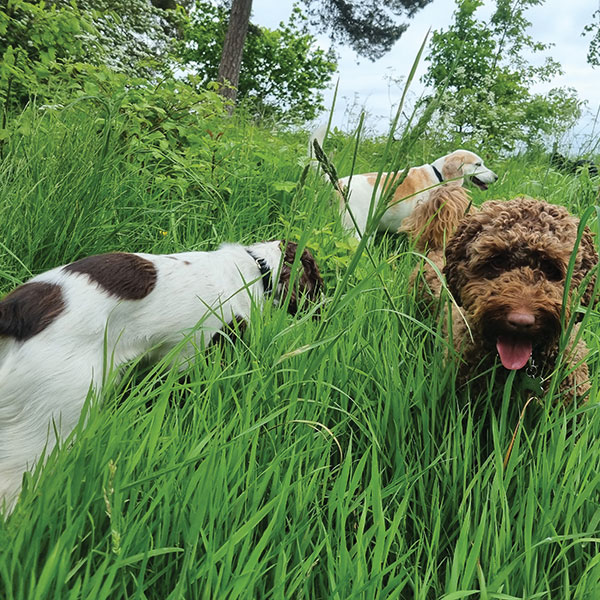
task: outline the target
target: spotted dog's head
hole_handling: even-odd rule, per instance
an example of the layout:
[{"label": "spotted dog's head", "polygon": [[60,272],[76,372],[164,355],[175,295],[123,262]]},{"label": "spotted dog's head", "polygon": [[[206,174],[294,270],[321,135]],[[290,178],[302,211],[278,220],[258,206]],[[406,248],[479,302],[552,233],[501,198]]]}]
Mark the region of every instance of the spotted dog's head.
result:
[{"label": "spotted dog's head", "polygon": [[[319,300],[323,287],[323,281],[314,257],[308,249],[304,248],[301,254],[298,258],[298,243],[283,240],[279,243],[282,254],[282,262],[279,273],[279,293],[281,303],[288,302],[288,311],[293,315],[297,313],[302,297],[313,302]],[[298,271],[293,272],[294,265]]]}]

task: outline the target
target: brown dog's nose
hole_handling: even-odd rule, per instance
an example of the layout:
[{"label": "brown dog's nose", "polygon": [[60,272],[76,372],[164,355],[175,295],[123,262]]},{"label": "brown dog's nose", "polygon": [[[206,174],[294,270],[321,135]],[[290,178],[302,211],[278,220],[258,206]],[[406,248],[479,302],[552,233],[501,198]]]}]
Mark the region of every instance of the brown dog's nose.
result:
[{"label": "brown dog's nose", "polygon": [[507,316],[507,322],[514,327],[519,328],[529,328],[535,324],[535,317],[532,313],[523,311],[512,311]]}]

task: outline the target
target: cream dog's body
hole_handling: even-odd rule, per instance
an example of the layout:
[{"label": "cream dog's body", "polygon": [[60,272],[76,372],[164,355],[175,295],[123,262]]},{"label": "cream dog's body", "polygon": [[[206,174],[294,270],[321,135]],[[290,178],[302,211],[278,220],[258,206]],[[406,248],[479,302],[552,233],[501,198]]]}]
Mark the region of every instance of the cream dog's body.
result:
[{"label": "cream dog's body", "polygon": [[[378,205],[383,195],[387,194],[387,208],[377,226],[378,230],[395,232],[399,231],[405,218],[411,215],[416,206],[428,200],[430,191],[442,183],[451,182],[462,185],[466,176],[476,185],[482,189],[487,189],[488,184],[495,182],[499,177],[484,165],[482,160],[476,153],[460,149],[437,159],[432,163],[410,168],[402,181],[405,171],[381,173],[378,180],[378,173],[353,174],[338,180],[338,193],[342,190],[347,190],[347,202],[340,193],[340,214],[344,228],[360,237],[364,234],[369,217]],[[315,141],[321,145],[326,131],[321,127],[312,134],[310,142],[312,148]]]}]

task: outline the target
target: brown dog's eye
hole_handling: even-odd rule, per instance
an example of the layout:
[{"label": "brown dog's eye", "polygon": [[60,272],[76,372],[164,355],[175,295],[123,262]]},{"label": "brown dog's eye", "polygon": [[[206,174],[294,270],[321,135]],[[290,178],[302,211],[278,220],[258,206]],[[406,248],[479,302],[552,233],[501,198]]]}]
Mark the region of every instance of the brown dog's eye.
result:
[{"label": "brown dog's eye", "polygon": [[492,270],[497,272],[504,271],[509,269],[510,263],[508,256],[504,254],[499,254],[490,258],[487,264]]},{"label": "brown dog's eye", "polygon": [[540,262],[539,267],[549,281],[561,281],[563,278],[563,272],[559,265],[553,261],[549,260],[544,260]]}]

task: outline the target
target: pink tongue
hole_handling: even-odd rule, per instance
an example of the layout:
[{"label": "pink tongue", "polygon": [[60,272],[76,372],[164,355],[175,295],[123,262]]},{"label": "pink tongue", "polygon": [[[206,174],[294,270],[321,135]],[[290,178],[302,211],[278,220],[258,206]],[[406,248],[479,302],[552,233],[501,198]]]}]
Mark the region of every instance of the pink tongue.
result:
[{"label": "pink tongue", "polygon": [[518,370],[525,366],[531,356],[532,348],[531,342],[527,340],[518,340],[501,336],[498,337],[496,346],[502,363],[505,368],[511,370]]}]

